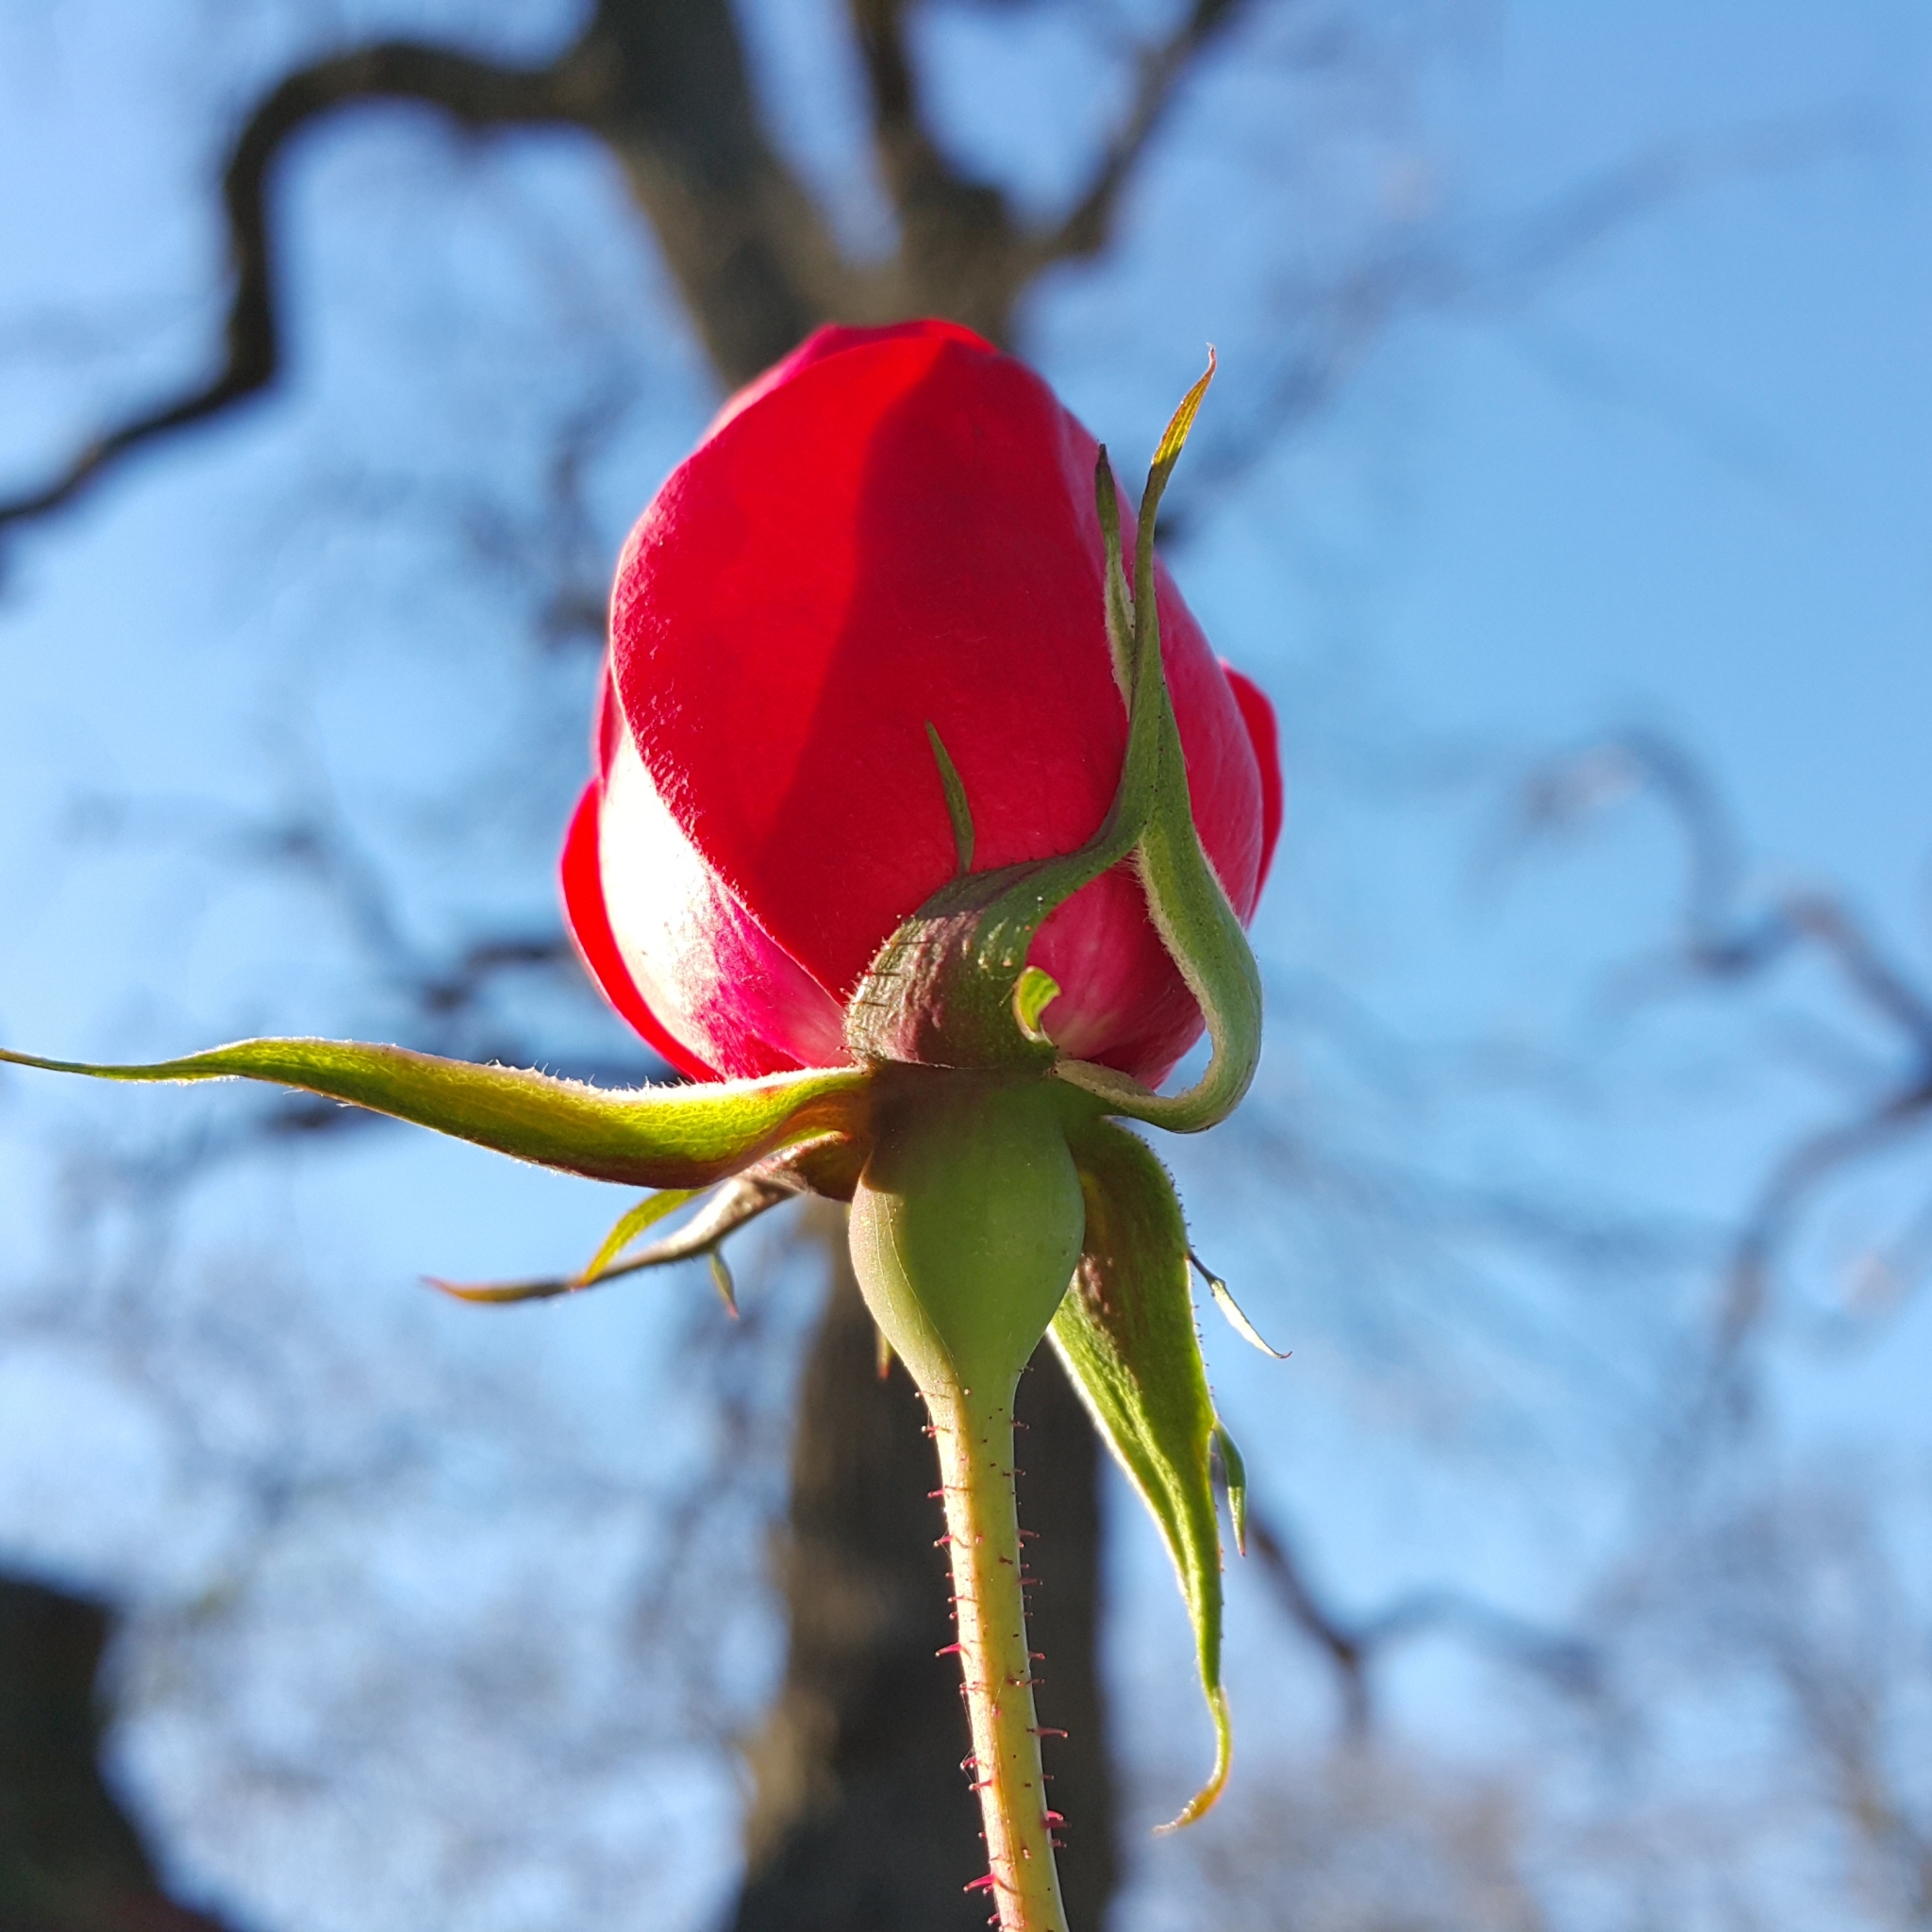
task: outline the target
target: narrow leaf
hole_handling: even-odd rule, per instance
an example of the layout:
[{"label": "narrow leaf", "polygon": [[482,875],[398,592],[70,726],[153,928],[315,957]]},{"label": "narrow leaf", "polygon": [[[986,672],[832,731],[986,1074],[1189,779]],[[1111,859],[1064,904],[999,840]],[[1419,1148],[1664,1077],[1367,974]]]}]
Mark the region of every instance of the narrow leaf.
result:
[{"label": "narrow leaf", "polygon": [[1162,1165],[1138,1137],[1101,1119],[1081,1125],[1071,1141],[1082,1185],[1087,1219],[1083,1257],[1050,1330],[1055,1346],[1109,1447],[1150,1509],[1168,1547],[1193,1625],[1201,1682],[1216,1732],[1216,1757],[1209,1779],[1172,1824],[1191,1824],[1210,1807],[1226,1779],[1232,1740],[1221,1676],[1222,1595],[1220,1543],[1209,1452],[1217,1426],[1194,1325],[1187,1234],[1180,1206]]},{"label": "narrow leaf", "polygon": [[1246,1553],[1247,1481],[1244,1461],[1232,1438],[1218,1419],[1214,1427],[1213,1447],[1227,1496],[1231,1527],[1238,1551],[1245,1558]]},{"label": "narrow leaf", "polygon": [[740,1316],[733,1276],[721,1250],[714,1245],[708,1252],[708,1257],[713,1284],[729,1316],[735,1321]]},{"label": "narrow leaf", "polygon": [[939,770],[942,789],[955,840],[958,876],[963,877],[972,872],[975,837],[970,805],[962,780],[934,724],[927,720],[925,727]]},{"label": "narrow leaf", "polygon": [[1116,681],[1124,704],[1133,705],[1135,611],[1124,571],[1118,488],[1105,444],[1098,449],[1095,481],[1097,509],[1103,534],[1104,555],[1104,613]]},{"label": "narrow leaf", "polygon": [[1155,453],[1153,468],[1159,475],[1162,483],[1178,459],[1218,366],[1217,353],[1210,343],[1207,369],[1188,391],[1171,418]]},{"label": "narrow leaf", "polygon": [[1217,1275],[1203,1263],[1198,1255],[1191,1252],[1191,1261],[1208,1287],[1218,1307],[1238,1335],[1256,1349],[1276,1360],[1288,1360],[1289,1353],[1274,1349],[1264,1340],[1236,1302],[1224,1280]]},{"label": "narrow leaf", "polygon": [[246,1041],[158,1064],[105,1065],[62,1061],[0,1050],[0,1061],[117,1081],[178,1082],[242,1077],[291,1087],[414,1123],[522,1159],[598,1179],[655,1188],[707,1188],[779,1147],[826,1134],[862,1132],[868,1074],[859,1067],[788,1073],[753,1080],[609,1091],[532,1072],[451,1060],[391,1046],[298,1039]]},{"label": "narrow leaf", "polygon": [[642,1232],[695,1197],[696,1190],[666,1190],[643,1198],[620,1218],[574,1284],[576,1288],[592,1285],[605,1274],[611,1263]]},{"label": "narrow leaf", "polygon": [[428,1285],[456,1299],[479,1305],[506,1305],[564,1296],[637,1273],[704,1256],[741,1227],[771,1208],[796,1197],[796,1189],[749,1174],[729,1181],[681,1228],[594,1274],[489,1284],[463,1284],[429,1276]]}]

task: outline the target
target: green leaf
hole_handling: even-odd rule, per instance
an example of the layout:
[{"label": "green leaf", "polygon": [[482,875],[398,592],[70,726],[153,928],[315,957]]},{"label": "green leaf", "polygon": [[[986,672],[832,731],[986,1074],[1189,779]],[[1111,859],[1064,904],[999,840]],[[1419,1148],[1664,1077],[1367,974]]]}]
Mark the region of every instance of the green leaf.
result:
[{"label": "green leaf", "polygon": [[[569,1295],[641,1272],[711,1254],[723,1241],[757,1217],[797,1195],[798,1190],[754,1174],[727,1181],[685,1225],[620,1262],[570,1277],[553,1277],[488,1284],[465,1284],[429,1276],[428,1285],[456,1299],[479,1305],[508,1305]],[[672,1197],[658,1193],[643,1205],[655,1205]]]},{"label": "green leaf", "polygon": [[1213,1452],[1219,1462],[1220,1472],[1228,1500],[1230,1523],[1237,1549],[1242,1557],[1246,1557],[1246,1512],[1247,1482],[1244,1460],[1226,1427],[1217,1421],[1213,1437]]},{"label": "green leaf", "polygon": [[1257,1351],[1276,1360],[1288,1360],[1291,1354],[1274,1348],[1259,1333],[1236,1301],[1225,1281],[1207,1267],[1198,1255],[1190,1253],[1191,1263],[1208,1287],[1217,1307],[1235,1332]]},{"label": "green leaf", "polygon": [[697,1190],[666,1190],[644,1197],[619,1219],[574,1285],[580,1288],[593,1285],[608,1272],[610,1265],[639,1235],[695,1197]]},{"label": "green leaf", "polygon": [[713,1285],[727,1313],[734,1321],[738,1319],[739,1311],[735,1285],[729,1267],[719,1248],[715,1245],[709,1249],[708,1258]]},{"label": "green leaf", "polygon": [[1200,1677],[1216,1733],[1216,1757],[1209,1778],[1173,1824],[1192,1824],[1213,1804],[1226,1779],[1232,1736],[1220,1669],[1222,1628],[1221,1551],[1209,1455],[1217,1425],[1193,1320],[1188,1239],[1180,1205],[1161,1163],[1137,1136],[1102,1119],[1079,1126],[1071,1140],[1087,1211],[1082,1258],[1050,1330],[1054,1344],[1108,1445],[1154,1515],[1175,1568],[1195,1633]]},{"label": "green leaf", "polygon": [[711,1186],[777,1148],[827,1134],[862,1134],[869,1074],[860,1067],[788,1073],[758,1079],[609,1091],[532,1072],[451,1060],[391,1046],[298,1039],[250,1040],[154,1065],[106,1065],[63,1061],[0,1050],[0,1061],[117,1081],[178,1082],[241,1077],[291,1087],[408,1121],[528,1161],[602,1180],[656,1188],[700,1189]]}]

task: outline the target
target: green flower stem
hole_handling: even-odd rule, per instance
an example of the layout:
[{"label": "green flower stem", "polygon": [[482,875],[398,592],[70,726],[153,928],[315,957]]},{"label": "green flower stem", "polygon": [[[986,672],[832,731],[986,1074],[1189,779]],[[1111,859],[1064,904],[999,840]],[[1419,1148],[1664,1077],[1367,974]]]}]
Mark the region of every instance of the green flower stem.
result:
[{"label": "green flower stem", "polygon": [[853,1201],[850,1250],[868,1307],[925,1399],[938,1449],[954,1580],[958,1640],[990,1863],[990,1884],[1003,1932],[1067,1932],[1054,1865],[1027,1651],[1012,1463],[1012,1400],[1020,1373],[1042,1338],[1080,1257],[1086,1209],[1067,1136],[1091,1118],[1091,1103],[1049,1080],[905,1066],[877,1070],[874,1141]]},{"label": "green flower stem", "polygon": [[1021,1548],[1013,1490],[1011,1395],[959,1390],[926,1396],[941,1474],[954,1587],[958,1645],[973,1740],[974,1784],[981,1804],[991,1889],[1001,1932],[1065,1932],[1066,1919],[1057,1874],[1034,1699],[1032,1664],[1025,1632]]}]

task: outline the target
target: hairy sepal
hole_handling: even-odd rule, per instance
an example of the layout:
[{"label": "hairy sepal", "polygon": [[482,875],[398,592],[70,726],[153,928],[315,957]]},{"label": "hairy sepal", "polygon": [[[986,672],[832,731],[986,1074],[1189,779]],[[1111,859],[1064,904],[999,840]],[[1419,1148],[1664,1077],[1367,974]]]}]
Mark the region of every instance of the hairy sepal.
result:
[{"label": "hairy sepal", "polygon": [[[1118,491],[1104,447],[1096,465],[1096,501],[1105,551],[1104,613],[1115,675],[1128,708],[1128,740],[1119,784],[1107,818],[1085,846],[1062,858],[958,877],[941,890],[882,946],[847,1009],[846,1042],[857,1058],[976,1070],[1050,1069],[1114,1111],[1176,1131],[1198,1131],[1225,1119],[1248,1089],[1258,1062],[1261,1006],[1259,974],[1237,915],[1206,855],[1193,820],[1184,752],[1163,668],[1155,587],[1154,535],[1159,502],[1214,371],[1211,351],[1208,369],[1184,398],[1162,436],[1141,505],[1136,534],[1135,596],[1125,579]],[[1058,1058],[1023,987],[1031,943],[1050,912],[1115,864],[1131,858],[1141,881],[1151,917],[1206,1021],[1213,1052],[1202,1081],[1183,1094],[1164,1097],[1112,1068]]]},{"label": "hairy sepal", "polygon": [[1217,1424],[1194,1324],[1188,1240],[1181,1208],[1162,1164],[1137,1136],[1102,1119],[1081,1125],[1071,1141],[1085,1204],[1085,1240],[1075,1276],[1050,1326],[1053,1343],[1112,1453],[1145,1502],[1168,1547],[1193,1627],[1200,1678],[1216,1734],[1215,1764],[1207,1782],[1167,1829],[1191,1823],[1212,1807],[1227,1776],[1232,1736],[1221,1673],[1223,1605],[1220,1541],[1211,1472]]},{"label": "hairy sepal", "polygon": [[1117,1070],[1074,1059],[1058,1064],[1059,1077],[1096,1095],[1108,1110],[1174,1131],[1200,1131],[1226,1118],[1246,1092],[1258,1064],[1261,1031],[1261,991],[1258,970],[1240,921],[1202,846],[1192,814],[1184,751],[1163,675],[1154,570],[1154,538],[1159,502],[1215,371],[1211,350],[1208,369],[1181,402],[1160,441],[1141,506],[1136,535],[1135,595],[1124,583],[1117,495],[1103,450],[1097,493],[1107,556],[1105,612],[1118,675],[1151,703],[1147,816],[1133,856],[1154,924],[1202,1013],[1212,1047],[1209,1063],[1198,1084],[1179,1095],[1162,1096]]},{"label": "hairy sepal", "polygon": [[[1057,1050],[1037,1025],[1039,1008],[1023,989],[1031,944],[1048,916],[1076,892],[1134,853],[1147,831],[1156,804],[1163,728],[1175,731],[1157,640],[1154,650],[1136,659],[1125,693],[1129,711],[1127,745],[1114,799],[1095,834],[1074,854],[964,875],[949,882],[894,931],[878,952],[847,1008],[846,1045],[858,1059],[983,1071],[1044,1071],[1053,1065]],[[1119,576],[1117,527],[1111,573]],[[1103,450],[1100,474],[1112,485]]]},{"label": "hairy sepal", "polygon": [[118,1065],[64,1061],[0,1050],[1,1062],[121,1082],[188,1082],[239,1077],[292,1088],[404,1120],[527,1161],[596,1179],[651,1188],[707,1189],[781,1147],[831,1135],[863,1134],[869,1074],[858,1068],[787,1073],[754,1080],[608,1091],[524,1070],[470,1064],[391,1046],[302,1039],[250,1040],[156,1064]]}]

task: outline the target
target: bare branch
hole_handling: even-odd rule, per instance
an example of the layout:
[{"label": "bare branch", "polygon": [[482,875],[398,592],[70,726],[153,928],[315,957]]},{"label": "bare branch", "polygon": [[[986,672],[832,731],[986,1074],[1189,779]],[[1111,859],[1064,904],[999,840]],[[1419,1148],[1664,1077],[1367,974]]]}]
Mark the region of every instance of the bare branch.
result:
[{"label": "bare branch", "polygon": [[253,112],[235,142],[223,175],[223,201],[233,273],[222,365],[212,377],[93,438],[47,484],[0,503],[0,530],[63,508],[127,454],[168,433],[217,417],[272,386],[281,369],[283,347],[267,200],[272,166],[291,138],[311,123],[349,104],[380,100],[413,101],[438,107],[470,127],[577,119],[582,106],[574,96],[569,58],[538,70],[506,67],[440,47],[407,42],[384,42],[319,62],[287,76]]},{"label": "bare branch", "polygon": [[900,247],[896,286],[886,298],[890,310],[906,313],[941,313],[962,321],[997,342],[1009,341],[1013,302],[1037,265],[998,187],[966,177],[943,154],[928,129],[904,27],[910,0],[849,0],[852,24],[868,80],[875,152],[899,221]]},{"label": "bare branch", "polygon": [[1263,1565],[1286,1612],[1306,1636],[1326,1655],[1335,1671],[1342,1702],[1344,1728],[1351,1737],[1361,1738],[1369,1729],[1372,1712],[1366,1657],[1359,1634],[1349,1628],[1320,1601],[1290,1543],[1272,1523],[1249,1500],[1246,1532],[1249,1545]]},{"label": "bare branch", "polygon": [[1230,25],[1242,8],[1242,0],[1194,0],[1185,19],[1169,38],[1142,50],[1134,102],[1080,199],[1057,227],[1031,240],[1029,274],[1060,259],[1092,257],[1109,245],[1119,204],[1137,165],[1166,117],[1188,74],[1203,51]]},{"label": "bare branch", "polygon": [[1251,1491],[1247,1510],[1247,1537],[1287,1614],[1334,1666],[1342,1702],[1344,1729],[1352,1739],[1365,1737],[1372,1720],[1371,1666],[1388,1647],[1435,1629],[1459,1635],[1507,1662],[1541,1676],[1572,1696],[1594,1696],[1603,1690],[1604,1668],[1595,1648],[1578,1638],[1542,1628],[1447,1589],[1414,1592],[1368,1616],[1350,1620],[1324,1602],[1284,1530],[1255,1506]]},{"label": "bare branch", "polygon": [[1756,905],[1746,900],[1741,841],[1720,796],[1696,758],[1664,734],[1641,730],[1620,734],[1553,761],[1532,775],[1524,791],[1522,821],[1530,831],[1563,827],[1634,791],[1647,793],[1663,806],[1686,845],[1687,869],[1675,975],[1735,985],[1757,978],[1807,947],[1831,969],[1848,1000],[1896,1040],[1897,1068],[1850,1117],[1802,1138],[1778,1159],[1761,1187],[1732,1248],[1713,1343],[1712,1390],[1723,1407],[1736,1412],[1742,1402],[1738,1358],[1768,1307],[1772,1274],[1812,1200],[1828,1182],[1871,1155],[1932,1124],[1932,989],[1914,980],[1836,893],[1817,889],[1787,891]]},{"label": "bare branch", "polygon": [[1831,1179],[1864,1158],[1932,1122],[1932,1079],[1889,1097],[1852,1119],[1803,1140],[1780,1160],[1764,1186],[1735,1245],[1718,1325],[1717,1348],[1719,1371],[1727,1371],[1761,1317],[1768,1302],[1771,1273],[1803,1213],[1820,1190]]}]

